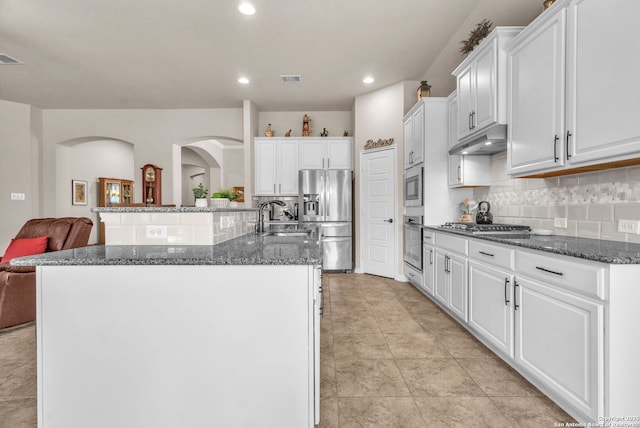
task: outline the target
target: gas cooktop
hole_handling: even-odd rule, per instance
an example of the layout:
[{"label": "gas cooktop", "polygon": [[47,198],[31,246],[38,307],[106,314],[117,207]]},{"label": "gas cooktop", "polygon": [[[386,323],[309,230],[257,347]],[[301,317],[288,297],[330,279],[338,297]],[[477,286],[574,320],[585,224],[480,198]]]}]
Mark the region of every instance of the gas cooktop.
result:
[{"label": "gas cooktop", "polygon": [[449,222],[438,227],[442,229],[468,233],[474,235],[488,234],[497,235],[528,235],[531,230],[529,226],[505,224],[483,224],[460,222]]}]

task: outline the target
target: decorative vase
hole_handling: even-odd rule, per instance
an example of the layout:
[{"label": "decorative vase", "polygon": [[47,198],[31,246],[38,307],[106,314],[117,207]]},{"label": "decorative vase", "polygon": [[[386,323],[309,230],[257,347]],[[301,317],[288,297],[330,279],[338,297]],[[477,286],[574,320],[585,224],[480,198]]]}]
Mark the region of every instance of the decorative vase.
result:
[{"label": "decorative vase", "polygon": [[545,10],[551,6],[556,0],[545,0],[543,3],[543,10]]},{"label": "decorative vase", "polygon": [[421,81],[420,84],[419,88],[417,90],[418,102],[421,98],[425,98],[430,96],[430,91],[431,85],[428,84],[427,81]]},{"label": "decorative vase", "polygon": [[230,205],[230,200],[226,198],[212,198],[211,201],[211,206],[215,208],[228,208]]},{"label": "decorative vase", "polygon": [[198,207],[208,207],[208,199],[206,198],[196,198],[195,201],[195,206]]},{"label": "decorative vase", "polygon": [[271,127],[271,123],[270,125],[269,123],[265,131],[265,136],[268,137],[273,137],[274,133],[274,132]]}]

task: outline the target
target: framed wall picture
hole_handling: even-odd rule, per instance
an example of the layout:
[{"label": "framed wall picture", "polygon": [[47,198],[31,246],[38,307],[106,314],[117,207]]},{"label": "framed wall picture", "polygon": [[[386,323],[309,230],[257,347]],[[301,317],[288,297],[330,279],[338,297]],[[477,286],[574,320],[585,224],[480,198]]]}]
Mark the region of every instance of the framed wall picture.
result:
[{"label": "framed wall picture", "polygon": [[72,180],[72,205],[87,205],[87,181],[79,180]]}]

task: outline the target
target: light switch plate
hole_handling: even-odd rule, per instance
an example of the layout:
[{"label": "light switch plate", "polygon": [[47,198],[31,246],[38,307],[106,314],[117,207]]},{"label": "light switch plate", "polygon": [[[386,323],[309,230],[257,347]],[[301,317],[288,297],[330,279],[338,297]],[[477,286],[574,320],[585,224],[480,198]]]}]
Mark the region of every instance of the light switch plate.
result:
[{"label": "light switch plate", "polygon": [[26,196],[25,197],[25,193],[11,193],[11,200],[25,200]]}]

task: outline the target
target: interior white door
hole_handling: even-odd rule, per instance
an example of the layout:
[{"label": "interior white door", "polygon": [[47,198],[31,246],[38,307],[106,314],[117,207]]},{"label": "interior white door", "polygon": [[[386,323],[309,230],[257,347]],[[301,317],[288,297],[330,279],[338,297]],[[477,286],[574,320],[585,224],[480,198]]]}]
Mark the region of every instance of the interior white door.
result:
[{"label": "interior white door", "polygon": [[396,152],[395,147],[375,150],[362,151],[360,160],[361,170],[361,197],[360,201],[361,213],[361,260],[363,272],[387,277],[394,278],[399,254],[396,243],[397,228],[396,209]]}]

